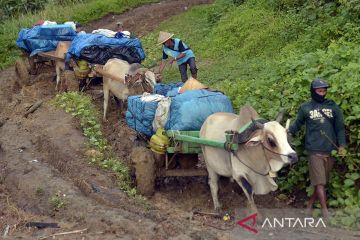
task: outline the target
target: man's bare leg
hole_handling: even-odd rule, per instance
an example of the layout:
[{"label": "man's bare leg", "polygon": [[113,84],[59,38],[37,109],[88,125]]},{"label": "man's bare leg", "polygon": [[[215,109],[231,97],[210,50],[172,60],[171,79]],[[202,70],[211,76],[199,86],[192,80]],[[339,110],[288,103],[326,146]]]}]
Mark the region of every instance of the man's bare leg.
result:
[{"label": "man's bare leg", "polygon": [[325,188],[324,185],[318,184],[320,185],[316,185],[316,190],[317,196],[320,202],[321,207],[322,215],[324,218],[328,218],[328,212],[326,198]]}]

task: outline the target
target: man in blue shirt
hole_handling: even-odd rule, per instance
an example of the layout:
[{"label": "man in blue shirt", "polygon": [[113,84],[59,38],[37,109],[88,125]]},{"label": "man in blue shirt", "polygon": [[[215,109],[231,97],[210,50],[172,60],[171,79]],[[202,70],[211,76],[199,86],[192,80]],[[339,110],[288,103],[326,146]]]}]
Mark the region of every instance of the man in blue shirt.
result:
[{"label": "man in blue shirt", "polygon": [[[163,54],[162,61],[159,68],[159,73],[161,73],[165,67],[167,62],[171,65],[175,60],[178,64],[182,82],[186,82],[188,78],[187,73],[187,65],[189,65],[191,74],[193,78],[197,79],[197,68],[195,62],[195,56],[192,50],[184,43],[180,39],[176,38],[171,38],[175,35],[170,33],[164,32],[160,32],[158,40],[158,44],[163,44]],[[170,60],[166,61],[169,57],[170,55]]]}]

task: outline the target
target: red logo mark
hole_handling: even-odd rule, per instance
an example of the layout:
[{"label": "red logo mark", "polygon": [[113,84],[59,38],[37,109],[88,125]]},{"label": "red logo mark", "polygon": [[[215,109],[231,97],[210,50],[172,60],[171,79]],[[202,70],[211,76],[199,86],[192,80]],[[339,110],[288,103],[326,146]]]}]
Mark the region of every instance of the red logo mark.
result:
[{"label": "red logo mark", "polygon": [[252,226],[254,226],[256,222],[257,213],[254,214],[243,219],[238,221],[237,224],[246,229],[255,233],[259,233],[258,232],[255,228],[250,227],[250,226],[245,224],[246,221],[247,223],[247,221],[252,219],[251,227]]}]

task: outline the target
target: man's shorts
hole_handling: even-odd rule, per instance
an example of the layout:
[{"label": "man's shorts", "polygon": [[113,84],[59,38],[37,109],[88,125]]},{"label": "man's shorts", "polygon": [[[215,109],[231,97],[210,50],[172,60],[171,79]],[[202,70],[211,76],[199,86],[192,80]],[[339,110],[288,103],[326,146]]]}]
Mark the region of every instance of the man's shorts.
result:
[{"label": "man's shorts", "polygon": [[330,172],[332,168],[335,161],[335,158],[334,158],[327,154],[319,153],[311,153],[309,157],[309,172],[311,183],[312,186],[321,185],[326,185],[329,181]]}]

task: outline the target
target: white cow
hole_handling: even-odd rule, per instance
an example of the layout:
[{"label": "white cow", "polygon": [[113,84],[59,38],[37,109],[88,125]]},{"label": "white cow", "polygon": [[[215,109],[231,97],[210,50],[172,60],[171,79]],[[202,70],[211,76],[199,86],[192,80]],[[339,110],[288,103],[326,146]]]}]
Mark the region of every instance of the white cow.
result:
[{"label": "white cow", "polygon": [[[293,163],[297,161],[297,154],[288,143],[286,129],[280,125],[277,121],[271,121],[263,124],[259,123],[254,125],[254,131],[251,131],[249,137],[239,143],[239,149],[235,152],[231,152],[224,149],[203,145],[202,149],[209,176],[209,183],[215,210],[219,211],[221,207],[218,198],[218,182],[219,176],[223,176],[232,178],[240,185],[248,199],[251,207],[254,212],[258,212],[253,197],[254,194],[266,194],[277,189],[277,185],[269,174],[278,172],[285,164]],[[228,113],[216,113],[209,116],[204,123],[200,131],[200,137],[207,139],[221,141],[225,141],[225,131],[232,130],[238,132],[243,125],[259,117],[253,107],[245,106],[240,111],[239,115]]]},{"label": "white cow", "polygon": [[126,75],[133,75],[139,72],[144,72],[145,75],[145,79],[153,88],[156,83],[156,78],[154,73],[149,70],[140,67],[141,65],[136,63],[134,64],[130,64],[124,60],[116,59],[110,59],[104,66],[103,71],[111,75],[115,76],[119,79],[123,79],[121,81],[112,79],[112,78],[104,76],[103,79],[104,106],[104,111],[103,120],[106,121],[106,113],[107,111],[110,92],[118,98],[118,99],[123,101],[126,100],[131,93],[128,87],[123,80],[125,79]]},{"label": "white cow", "polygon": [[56,85],[55,90],[58,91],[59,91],[59,87],[62,70],[63,72],[65,69],[65,63],[62,61],[55,61],[56,77]]},{"label": "white cow", "polygon": [[71,42],[65,41],[60,41],[57,46],[57,47],[55,51],[55,56],[62,59],[63,60],[55,60],[56,78],[56,85],[55,90],[58,91],[59,89],[60,79],[62,71],[66,70],[65,69],[65,63],[64,58],[65,60],[65,55],[67,52],[71,44]]}]

